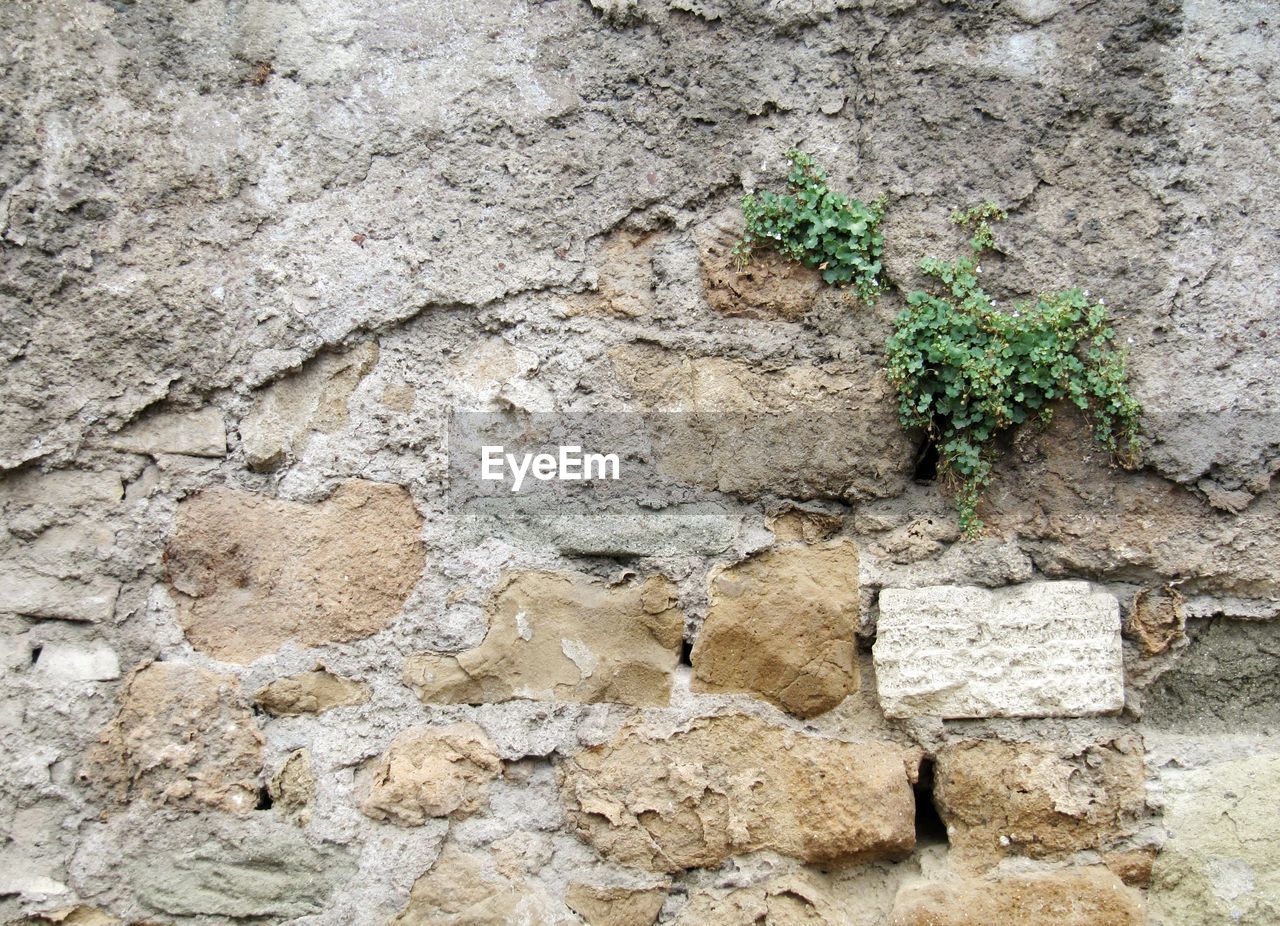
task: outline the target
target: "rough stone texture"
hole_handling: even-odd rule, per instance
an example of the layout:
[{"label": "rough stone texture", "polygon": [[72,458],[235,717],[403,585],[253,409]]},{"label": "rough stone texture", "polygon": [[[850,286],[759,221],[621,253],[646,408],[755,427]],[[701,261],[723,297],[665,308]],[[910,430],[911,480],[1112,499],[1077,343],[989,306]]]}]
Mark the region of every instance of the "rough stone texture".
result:
[{"label": "rough stone texture", "polygon": [[234,677],[179,663],[156,662],[131,673],[121,693],[121,708],[112,722],[99,734],[97,743],[85,755],[79,778],[118,806],[137,800],[194,810],[215,809],[245,814],[256,806],[263,739]]},{"label": "rough stone texture", "polygon": [[371,817],[405,826],[418,826],[431,817],[462,816],[473,813],[484,806],[484,786],[502,772],[502,763],[488,737],[475,724],[456,724],[443,728],[426,727],[404,731],[396,737],[373,769],[368,795],[360,804],[362,812]]},{"label": "rough stone texture", "polygon": [[812,309],[826,286],[819,272],[783,258],[768,249],[759,249],[745,268],[739,268],[731,253],[733,247],[741,237],[744,227],[741,211],[734,209],[720,213],[694,230],[705,289],[705,298],[713,310],[731,317],[738,316],[799,321]]},{"label": "rough stone texture", "polygon": [[1143,655],[1148,658],[1163,653],[1185,637],[1185,615],[1184,598],[1178,590],[1170,585],[1161,588],[1143,589],[1135,594],[1125,626],[1125,634],[1137,642]]},{"label": "rough stone texture", "polygon": [[691,653],[697,691],[750,691],[800,717],[812,717],[833,708],[858,686],[855,636],[859,615],[858,552],[856,544],[843,541],[824,546],[796,546],[773,549],[711,576],[708,614]]},{"label": "rough stone texture", "polygon": [[934,802],[946,826],[952,851],[965,865],[987,868],[1009,854],[1036,858],[1062,856],[1081,850],[1106,848],[1131,833],[1145,809],[1145,773],[1140,741],[1134,735],[1077,750],[1050,743],[1008,743],[991,740],[952,744],[940,751],[935,762]]},{"label": "rough stone texture", "polygon": [[859,370],[848,365],[799,363],[769,367],[715,356],[697,357],[633,345],[610,353],[617,375],[639,410],[652,414],[655,451],[660,473],[691,484],[749,497],[772,493],[794,498],[838,498],[852,501],[897,495],[911,472],[910,440],[898,425],[890,388],[879,369]]},{"label": "rough stone texture", "polygon": [[581,917],[588,926],[651,926],[655,922],[667,896],[667,889],[663,887],[640,889],[620,887],[598,887],[582,883],[572,883],[566,891],[566,905]]},{"label": "rough stone texture", "polygon": [[849,862],[901,857],[914,846],[914,803],[907,775],[908,754],[896,746],[881,742],[847,743],[798,734],[741,714],[697,720],[685,730],[665,736],[644,726],[626,728],[605,745],[580,752],[560,764],[561,794],[571,823],[583,838],[613,862],[660,871],[713,866],[734,853],[769,849],[810,862]]},{"label": "rough stone texture", "polygon": [[343,354],[327,354],[317,357],[300,371],[262,390],[252,410],[241,420],[239,430],[246,463],[253,469],[264,470],[279,466],[302,454],[311,435],[331,433],[345,425],[348,419],[347,402],[355,388],[376,362],[378,354],[376,342],[366,342]]},{"label": "rough stone texture", "polygon": [[367,702],[370,697],[370,690],[366,684],[337,676],[320,667],[315,670],[278,679],[257,690],[254,695],[254,703],[273,716],[292,716],[319,713],[338,707],[355,705]]},{"label": "rough stone texture", "polygon": [[109,681],[120,678],[120,667],[118,655],[104,643],[84,645],[48,643],[43,645],[35,662],[35,671],[52,679],[65,682],[88,681]]},{"label": "rough stone texture", "polygon": [[1215,732],[1236,729],[1280,732],[1280,694],[1276,682],[1280,668],[1280,623],[1213,619],[1191,629],[1191,645],[1181,653],[1179,659],[1147,689],[1142,698],[1144,720],[1157,728]]},{"label": "rough stone texture", "polygon": [[455,655],[418,655],[405,661],[405,680],[425,702],[488,704],[518,698],[655,705],[668,704],[683,631],[683,616],[675,601],[674,587],[661,576],[613,588],[591,577],[573,573],[521,572],[503,578],[495,590],[488,606],[489,630],[479,647]]},{"label": "rough stone texture", "polygon": [[109,621],[113,615],[120,587],[118,582],[104,578],[95,578],[84,581],[43,575],[27,569],[0,569],[0,611],[33,617],[92,622]]},{"label": "rough stone texture", "polygon": [[268,782],[268,791],[272,801],[272,809],[288,820],[305,827],[312,818],[311,805],[315,797],[317,784],[308,750],[299,748],[288,756],[284,763]]},{"label": "rough stone texture", "polygon": [[[1280,446],[1274,229],[1280,226],[1276,69],[1280,23],[1264,0],[1014,0],[978,3],[710,0],[495,0],[489,3],[19,0],[0,9],[0,600],[25,576],[49,582],[20,614],[0,604],[0,923],[85,905],[133,926],[204,926],[305,920],[309,926],[380,926],[395,918],[447,839],[477,861],[483,875],[427,879],[444,902],[459,884],[491,884],[535,921],[576,920],[563,902],[569,884],[641,885],[650,875],[622,871],[569,831],[553,766],[640,718],[678,729],[734,704],[828,741],[887,740],[931,755],[975,737],[1054,745],[1059,759],[1130,732],[1145,740],[1152,814],[1120,849],[1085,850],[1106,864],[1161,841],[1161,787],[1174,822],[1196,796],[1176,790],[1178,771],[1203,767],[1160,741],[1193,739],[1217,764],[1275,752],[1276,624],[1280,611],[1280,510],[1273,486]],[[401,681],[406,657],[474,650],[484,635],[488,595],[505,574],[575,571],[620,590],[636,575],[666,577],[693,646],[708,614],[708,574],[785,541],[824,542],[833,531],[860,547],[861,645],[875,639],[881,589],[958,585],[1000,588],[1040,578],[1092,581],[1125,603],[1141,588],[1183,593],[1188,637],[1145,659],[1132,621],[1123,717],[887,722],[869,690],[798,724],[749,699],[692,691],[678,666],[661,711],[566,700],[424,705]],[[901,433],[882,373],[884,342],[926,255],[949,257],[964,245],[948,213],[987,198],[1010,208],[982,277],[1001,307],[1076,284],[1107,300],[1144,406],[1141,469],[1118,471],[1068,407],[1047,428],[1011,435],[982,508],[989,535],[961,543],[946,486],[914,473],[922,435]],[[244,693],[316,666],[368,683],[375,701],[316,715],[259,718],[266,740],[258,788],[305,746],[316,783],[305,831],[273,808],[240,815],[138,795],[124,808],[80,775],[82,757],[128,684],[56,678],[39,667],[65,646],[108,647],[126,671],[150,661],[199,664],[236,678]],[[521,427],[534,410],[599,421],[670,407],[678,491],[647,494],[609,520],[469,525],[450,504],[451,412],[474,407]],[[312,513],[347,479],[404,487],[422,518],[396,534],[424,542],[431,568],[401,569],[397,542],[366,558],[315,559],[253,522],[254,550],[273,542],[284,567],[257,586],[222,582],[251,664],[233,664],[182,631],[191,602],[165,581],[164,553],[185,500],[229,486]],[[708,240],[728,244],[743,191],[781,187],[790,144],[813,152],[838,190],[866,199],[886,192],[886,293],[867,307],[762,254],[745,279],[709,263]],[[467,722],[481,725],[506,763],[474,815],[398,828],[359,813],[367,765],[399,730]],[[884,926],[900,885],[940,879],[958,860],[924,820],[922,846],[908,860],[804,872],[838,903],[840,926]],[[238,910],[244,878],[282,886],[267,915],[164,912],[144,905],[130,871],[209,846],[201,886],[224,885],[213,909]],[[764,850],[673,875],[663,926],[693,898],[757,900],[802,865]],[[244,438],[282,396],[298,395],[278,467],[252,470]],[[1252,902],[1243,868],[1215,848],[1222,833],[1202,829],[1211,894]],[[358,622],[352,638],[317,632],[319,654],[287,617],[318,588],[336,602],[320,623]],[[208,746],[203,711],[161,751],[176,761]],[[374,536],[357,516],[335,515],[326,530],[347,545]],[[371,587],[389,600],[369,621],[342,596]],[[317,373],[376,342],[378,359],[334,376]],[[341,866],[308,868],[306,847],[349,853]],[[287,850],[256,862],[245,853],[287,831]],[[99,582],[111,604],[69,624]],[[157,424],[176,414],[209,425],[162,436]],[[1002,873],[1041,871],[1059,861],[1009,858]],[[320,582],[264,591],[296,566]],[[238,543],[234,513],[209,530]],[[1130,612],[1168,625],[1165,607]],[[1257,839],[1256,875],[1274,850]],[[679,520],[696,506],[722,518]],[[792,506],[824,516],[773,517]]]},{"label": "rough stone texture", "polygon": [[1085,582],[1029,583],[994,592],[978,588],[940,587],[917,589],[887,589],[882,592],[874,653],[879,697],[886,715],[893,717],[932,715],[948,718],[1007,716],[1075,716],[1116,712],[1123,706],[1119,605],[1112,595],[1093,591]]},{"label": "rough stone texture", "polygon": [[406,907],[393,921],[393,926],[503,926],[526,923],[547,926],[575,921],[566,908],[562,913],[547,895],[523,879],[508,877],[494,870],[490,858],[466,853],[453,844],[447,844],[428,871],[415,882]]},{"label": "rough stone texture", "polygon": [[146,908],[181,917],[206,915],[234,918],[266,918],[277,922],[323,911],[328,897],[355,873],[355,864],[347,849],[312,844],[295,829],[257,829],[240,840],[220,835],[196,845],[161,849],[129,860],[126,868],[137,897]]},{"label": "rough stone texture", "polygon": [[1163,824],[1169,835],[1153,865],[1151,899],[1154,918],[1163,926],[1203,926],[1222,923],[1259,926],[1280,921],[1280,829],[1276,825],[1276,796],[1280,787],[1280,757],[1274,753],[1228,761],[1163,776],[1165,795]]},{"label": "rough stone texture", "polygon": [[1146,910],[1139,894],[1126,886],[1111,872],[1101,866],[1081,869],[1069,869],[1043,874],[1007,875],[978,880],[952,881],[905,890],[898,898],[889,926],[986,926],[998,923],[1002,926],[1147,926]]},{"label": "rough stone texture", "polygon": [[103,439],[100,443],[102,447],[132,453],[155,455],[162,454],[176,454],[205,457],[223,457],[226,452],[226,431],[221,412],[213,407],[189,412],[181,411],[164,412],[148,416]]},{"label": "rough stone texture", "polygon": [[228,488],[211,488],[186,499],[179,508],[176,529],[168,551],[169,578],[179,603],[179,618],[191,645],[224,661],[248,663],[292,640],[306,646],[359,639],[383,629],[396,615],[421,574],[425,554],[418,536],[421,520],[407,492],[401,487],[356,480],[343,483],[328,500],[311,506]]},{"label": "rough stone texture", "polygon": [[764,885],[726,892],[710,891],[696,893],[673,922],[682,926],[753,926],[758,923],[767,926],[823,926],[847,922],[844,905],[820,885],[815,878],[799,875],[776,879]]}]

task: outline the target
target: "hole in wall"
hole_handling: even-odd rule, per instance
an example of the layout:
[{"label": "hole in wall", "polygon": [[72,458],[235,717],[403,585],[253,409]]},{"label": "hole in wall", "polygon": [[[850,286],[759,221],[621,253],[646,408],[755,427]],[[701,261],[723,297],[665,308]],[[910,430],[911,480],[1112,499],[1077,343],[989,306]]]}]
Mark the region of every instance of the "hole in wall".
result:
[{"label": "hole in wall", "polygon": [[932,482],[936,480],[939,461],[939,451],[936,443],[931,437],[926,437],[917,451],[914,473],[914,479],[918,481]]},{"label": "hole in wall", "polygon": [[939,813],[933,799],[935,768],[933,759],[927,757],[921,760],[917,782],[913,786],[916,807],[915,824],[917,845],[944,845],[948,843],[946,826]]},{"label": "hole in wall", "polygon": [[30,652],[30,661],[33,666],[38,662],[43,650],[43,646],[38,645],[33,647]]},{"label": "hole in wall", "polygon": [[685,666],[691,667],[691,656],[693,645],[692,641],[686,639],[682,641],[679,659],[679,664]]},{"label": "hole in wall", "polygon": [[255,809],[260,810],[268,810],[272,808],[273,804],[273,799],[267,786],[264,785],[259,788],[257,801]]}]

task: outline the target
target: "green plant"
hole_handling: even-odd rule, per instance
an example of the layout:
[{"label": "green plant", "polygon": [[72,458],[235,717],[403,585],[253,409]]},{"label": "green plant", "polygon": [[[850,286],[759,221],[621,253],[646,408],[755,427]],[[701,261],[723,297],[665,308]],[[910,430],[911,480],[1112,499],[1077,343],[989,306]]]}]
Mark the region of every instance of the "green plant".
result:
[{"label": "green plant", "polygon": [[808,154],[794,148],[786,153],[792,165],[787,178],[787,192],[780,194],[769,191],[748,194],[741,202],[747,229],[732,251],[741,268],[746,266],[753,251],[760,246],[770,247],[787,257],[819,270],[827,284],[852,285],[864,300],[872,302],[880,290],[881,256],[884,237],[879,227],[886,201],[881,197],[869,205],[828,189],[826,174]]},{"label": "green plant", "polygon": [[998,434],[1033,418],[1047,424],[1056,401],[1066,398],[1090,416],[1096,439],[1125,465],[1131,464],[1138,448],[1138,419],[1142,407],[1128,392],[1124,351],[1113,347],[1114,335],[1105,304],[1078,288],[1042,295],[1006,314],[979,285],[979,257],[995,245],[990,223],[1006,215],[991,203],[953,214],[952,221],[973,228],[969,255],[950,262],[929,258],[921,262],[922,270],[943,285],[938,293],[911,292],[887,342],[889,378],[898,392],[900,419],[905,426],[923,428],[935,443],[939,454],[939,474],[954,486],[961,525],[969,536],[976,536],[984,527],[976,512],[981,491],[990,481]]}]

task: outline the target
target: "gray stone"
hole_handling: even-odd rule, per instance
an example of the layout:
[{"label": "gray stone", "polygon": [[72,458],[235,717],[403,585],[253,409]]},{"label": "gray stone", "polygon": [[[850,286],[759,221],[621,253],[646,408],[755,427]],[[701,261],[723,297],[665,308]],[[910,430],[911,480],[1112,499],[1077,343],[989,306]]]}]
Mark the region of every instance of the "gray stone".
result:
[{"label": "gray stone", "polygon": [[58,682],[93,681],[105,681],[117,679],[121,676],[118,655],[106,643],[97,642],[88,645],[56,643],[45,643],[35,664],[36,672]]},{"label": "gray stone", "polygon": [[221,412],[214,407],[188,412],[167,412],[148,416],[101,440],[98,445],[109,449],[149,455],[174,454],[207,457],[223,457],[226,452],[226,432]]},{"label": "gray stone", "polygon": [[0,572],[0,611],[33,617],[90,622],[110,621],[121,585],[114,580],[97,577],[85,581],[57,578],[13,567]]},{"label": "gray stone", "polygon": [[164,913],[182,916],[271,917],[278,921],[320,912],[326,908],[329,895],[354,873],[356,866],[348,850],[331,846],[317,846],[291,830],[254,831],[251,838],[236,840],[221,835],[191,847],[148,853],[129,860],[127,870],[137,898],[148,907]]},{"label": "gray stone", "polygon": [[1179,654],[1177,661],[1144,692],[1142,702],[1144,721],[1161,728],[1214,733],[1224,729],[1280,732],[1280,622],[1215,619],[1189,627],[1190,644]]},{"label": "gray stone", "polygon": [[1118,601],[1109,594],[1093,591],[1086,582],[1032,583],[994,591],[971,587],[942,586],[918,589],[887,589],[881,592],[877,639],[873,649],[880,703],[887,717],[932,715],[946,718],[1083,716],[1118,712],[1123,707],[1123,675]]}]

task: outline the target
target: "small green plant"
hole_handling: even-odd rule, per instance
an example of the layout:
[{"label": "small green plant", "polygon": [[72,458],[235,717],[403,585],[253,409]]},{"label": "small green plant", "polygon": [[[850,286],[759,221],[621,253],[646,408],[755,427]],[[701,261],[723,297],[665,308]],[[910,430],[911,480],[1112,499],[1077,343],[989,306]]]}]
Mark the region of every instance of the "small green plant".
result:
[{"label": "small green plant", "polygon": [[828,189],[826,173],[805,153],[794,148],[786,153],[792,165],[787,180],[787,193],[779,194],[768,191],[749,194],[741,201],[747,230],[732,252],[741,267],[746,267],[755,248],[769,246],[783,255],[822,272],[823,279],[830,284],[853,286],[861,298],[870,303],[879,294],[883,237],[879,227],[886,206],[883,196],[869,205]]},{"label": "small green plant", "polygon": [[922,270],[941,284],[940,292],[911,292],[887,343],[889,377],[899,395],[899,417],[904,426],[923,428],[938,448],[938,474],[954,487],[961,526],[971,538],[984,528],[976,512],[981,491],[990,481],[998,434],[1034,418],[1046,425],[1057,400],[1068,399],[1091,417],[1095,438],[1126,466],[1137,456],[1140,405],[1128,392],[1124,351],[1114,347],[1114,333],[1105,304],[1077,288],[1045,295],[1006,314],[979,285],[980,256],[995,246],[990,222],[1005,218],[1005,213],[989,203],[953,214],[953,222],[972,228],[971,255],[950,262],[929,258],[921,262]]}]

